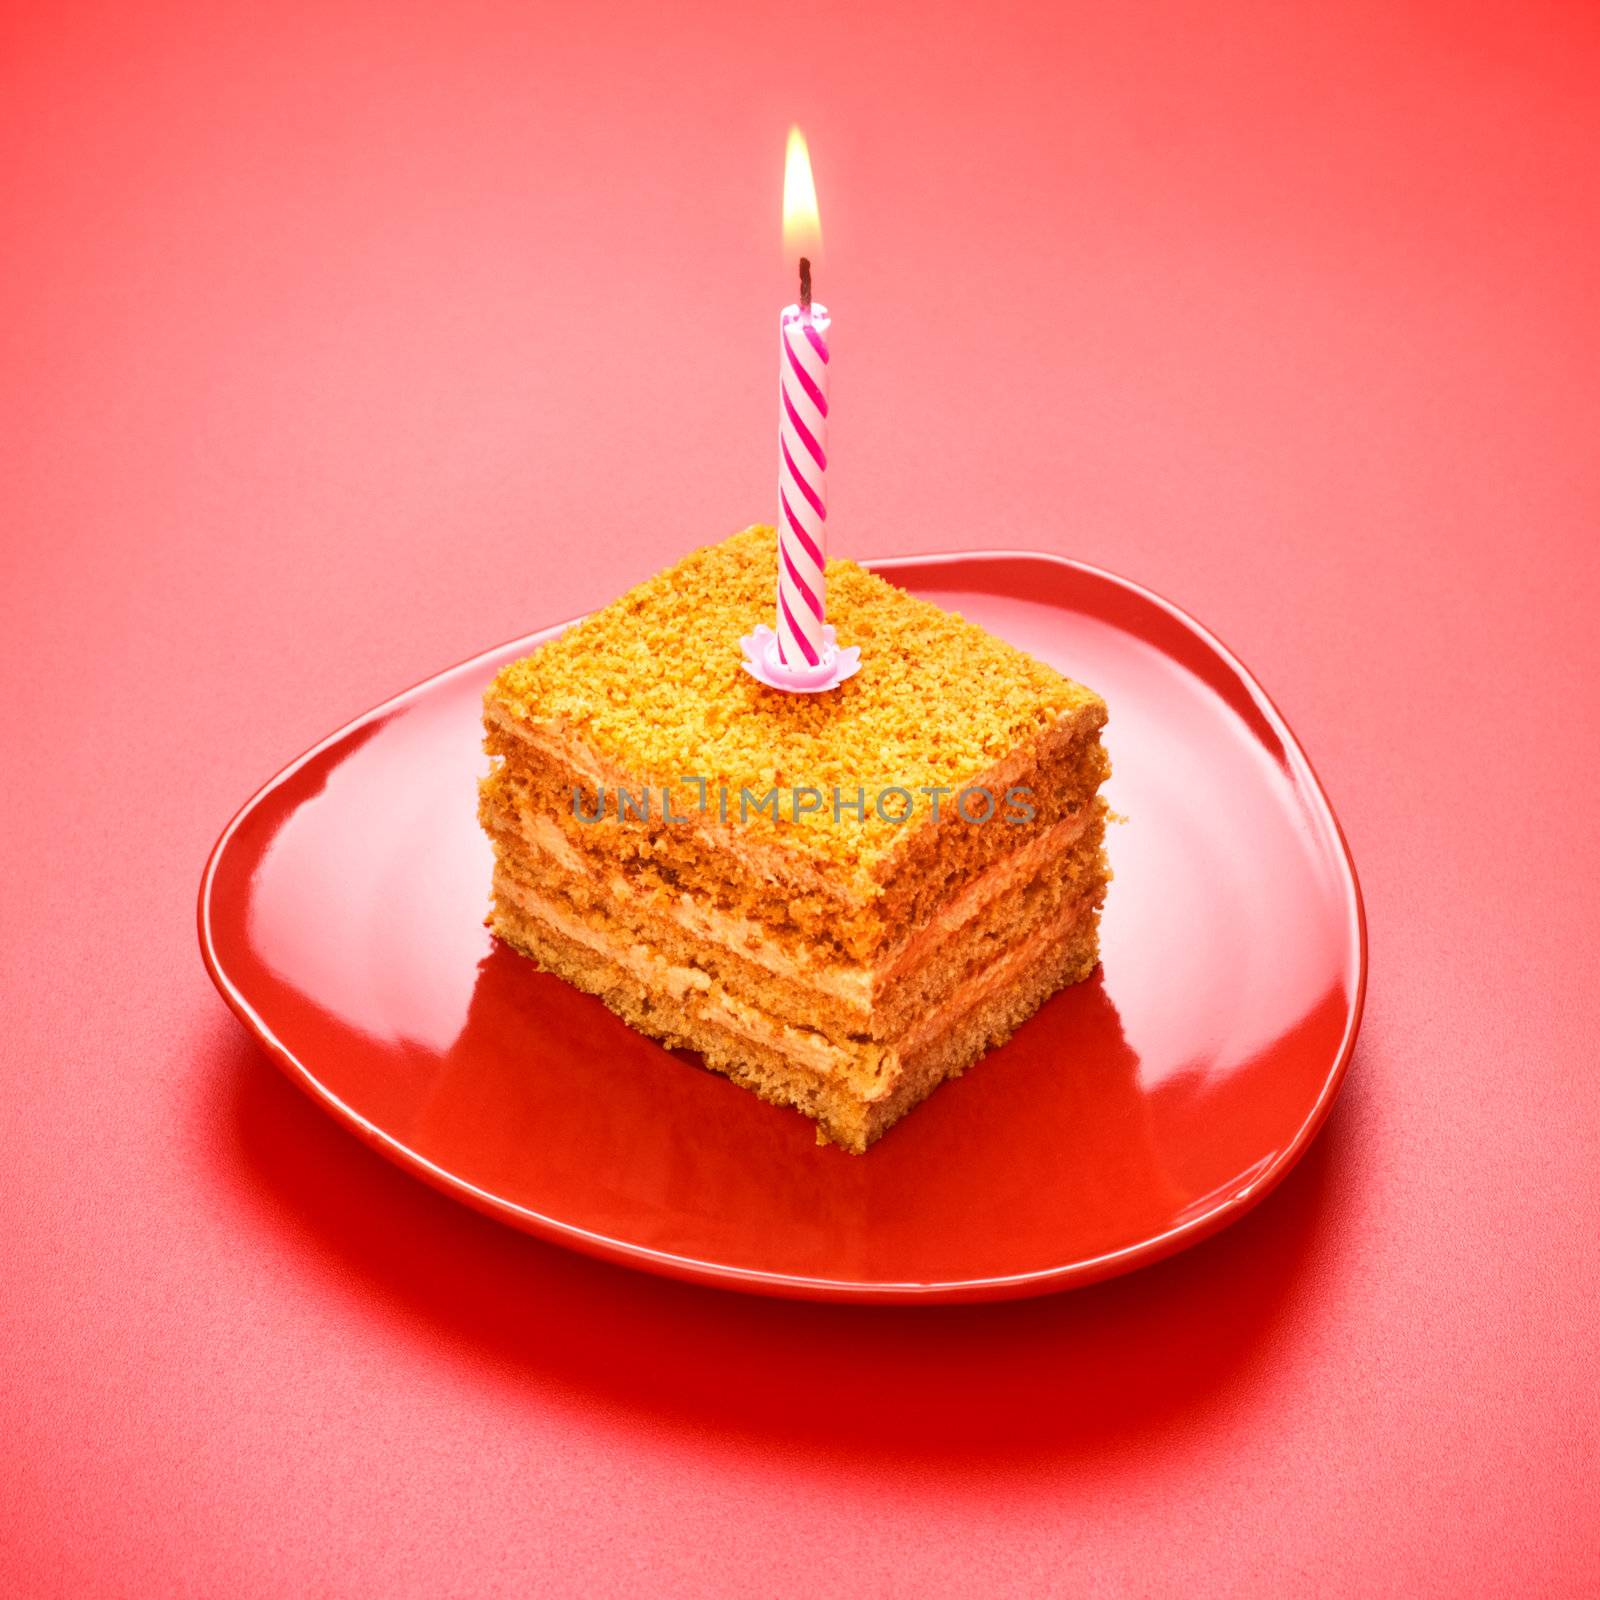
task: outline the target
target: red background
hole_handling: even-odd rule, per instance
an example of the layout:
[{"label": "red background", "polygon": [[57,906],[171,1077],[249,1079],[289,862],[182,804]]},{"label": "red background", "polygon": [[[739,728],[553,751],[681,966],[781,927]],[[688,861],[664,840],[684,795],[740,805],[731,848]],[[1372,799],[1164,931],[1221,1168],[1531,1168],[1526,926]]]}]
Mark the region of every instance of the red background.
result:
[{"label": "red background", "polygon": [[[209,1594],[970,1588],[1211,1593],[1558,1592],[1597,1582],[1596,724],[1599,18],[1585,5],[1092,6],[539,7],[467,3],[6,7],[0,50],[0,387],[4,1080],[0,1101],[0,1584],[20,1592]],[[749,1300],[616,1271],[499,1228],[385,1166],[281,1081],[209,988],[193,943],[193,893],[212,838],[256,783],[338,723],[446,663],[599,602],[685,549],[772,512],[775,313],[790,290],[776,242],[787,121],[810,133],[828,241],[818,286],[836,314],[833,537],[842,554],[1032,544],[1124,571],[1191,608],[1254,667],[1318,762],[1363,874],[1374,958],[1365,1029],[1340,1107],[1301,1169],[1239,1227],[1163,1267],[1055,1300],[948,1311],[868,1311]]]}]

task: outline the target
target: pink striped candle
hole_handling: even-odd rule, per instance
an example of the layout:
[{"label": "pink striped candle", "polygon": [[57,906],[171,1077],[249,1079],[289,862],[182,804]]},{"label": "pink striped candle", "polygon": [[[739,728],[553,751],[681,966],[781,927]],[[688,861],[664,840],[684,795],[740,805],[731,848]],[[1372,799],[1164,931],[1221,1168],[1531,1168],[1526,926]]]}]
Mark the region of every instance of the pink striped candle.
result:
[{"label": "pink striped candle", "polygon": [[826,308],[811,301],[811,262],[822,241],[815,192],[805,141],[797,127],[789,135],[784,188],[784,244],[790,259],[799,259],[800,300],[783,311],[780,320],[779,479],[777,632],[762,624],[741,639],[745,671],[769,688],[813,695],[833,689],[859,671],[859,648],[838,648],[834,628],[825,621],[826,498],[830,320]]},{"label": "pink striped candle", "polygon": [[829,317],[825,307],[809,302],[808,262],[803,276],[802,303],[785,308],[780,319],[779,487],[777,629],[780,660],[788,667],[821,666],[825,651],[826,453],[828,407]]}]

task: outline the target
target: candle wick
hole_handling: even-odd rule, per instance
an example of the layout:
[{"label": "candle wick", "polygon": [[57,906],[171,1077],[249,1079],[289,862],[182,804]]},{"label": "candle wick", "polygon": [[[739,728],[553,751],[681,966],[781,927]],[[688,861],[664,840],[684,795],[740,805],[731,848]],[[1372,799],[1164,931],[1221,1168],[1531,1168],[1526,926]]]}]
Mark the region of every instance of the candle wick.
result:
[{"label": "candle wick", "polygon": [[811,267],[809,259],[803,256],[799,259],[799,304],[803,313],[810,314],[812,300]]}]

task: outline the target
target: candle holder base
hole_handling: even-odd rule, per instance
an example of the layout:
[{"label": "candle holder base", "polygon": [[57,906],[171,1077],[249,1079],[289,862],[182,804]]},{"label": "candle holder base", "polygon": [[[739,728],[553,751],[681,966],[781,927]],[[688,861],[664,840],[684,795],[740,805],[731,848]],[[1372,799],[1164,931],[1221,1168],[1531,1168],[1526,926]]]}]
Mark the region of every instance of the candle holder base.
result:
[{"label": "candle holder base", "polygon": [[744,670],[766,686],[789,693],[814,694],[832,689],[856,673],[860,665],[860,649],[854,646],[841,649],[837,646],[835,629],[830,625],[824,625],[822,658],[816,665],[785,663],[780,656],[776,632],[765,625],[760,625],[751,633],[741,638]]}]

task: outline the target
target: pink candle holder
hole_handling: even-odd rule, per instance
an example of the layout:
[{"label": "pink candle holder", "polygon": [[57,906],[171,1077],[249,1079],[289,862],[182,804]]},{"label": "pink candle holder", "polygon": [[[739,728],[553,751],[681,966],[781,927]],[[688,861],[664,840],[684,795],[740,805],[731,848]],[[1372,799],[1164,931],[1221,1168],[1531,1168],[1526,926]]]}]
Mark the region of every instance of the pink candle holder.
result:
[{"label": "pink candle holder", "polygon": [[838,686],[856,673],[860,665],[860,647],[838,648],[835,630],[831,624],[822,628],[822,650],[817,664],[784,662],[780,653],[777,634],[763,623],[741,638],[744,670],[768,687],[791,693],[820,693]]}]

